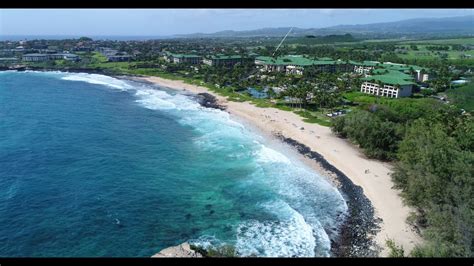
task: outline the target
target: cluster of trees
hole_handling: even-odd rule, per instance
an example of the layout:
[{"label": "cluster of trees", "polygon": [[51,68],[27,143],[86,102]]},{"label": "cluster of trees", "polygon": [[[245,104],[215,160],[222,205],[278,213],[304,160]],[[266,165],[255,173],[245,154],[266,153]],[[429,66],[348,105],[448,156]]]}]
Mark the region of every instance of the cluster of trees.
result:
[{"label": "cluster of trees", "polygon": [[450,50],[450,46],[446,45],[444,46],[426,46],[426,49],[432,51],[446,51]]},{"label": "cluster of trees", "polygon": [[280,95],[283,97],[287,96],[290,101],[290,105],[295,107],[311,109],[320,108],[327,108],[331,109],[335,107],[340,106],[342,98],[342,93],[351,90],[353,85],[361,81],[349,75],[342,76],[332,73],[321,73],[313,72],[308,69],[302,77],[298,79],[294,79],[292,84]]},{"label": "cluster of trees", "polygon": [[439,257],[450,257],[454,256],[473,257],[474,221],[474,167],[474,123],[469,117],[457,117],[449,116],[436,119],[420,119],[413,122],[407,130],[403,140],[399,145],[398,160],[393,177],[396,186],[402,190],[403,196],[409,204],[416,207],[418,211],[413,215],[412,219],[415,224],[423,229],[423,235],[427,241],[425,245],[418,247],[411,254],[415,256]]},{"label": "cluster of trees", "polygon": [[391,160],[395,158],[398,145],[401,139],[403,128],[402,126],[389,120],[382,120],[379,116],[372,114],[368,111],[354,111],[345,116],[337,118],[333,121],[333,131],[335,131],[338,136],[351,139],[361,147],[367,156],[383,160]]},{"label": "cluster of trees", "polygon": [[333,35],[319,36],[309,35],[302,37],[296,37],[288,38],[285,42],[292,44],[303,44],[307,45],[320,44],[324,44],[342,42],[353,42],[358,41],[350,34],[343,34],[341,35]]},{"label": "cluster of trees", "polygon": [[220,86],[227,86],[231,85],[237,88],[247,88],[251,84],[252,84],[250,76],[256,72],[255,67],[251,64],[238,64],[231,68],[223,67],[212,67],[202,66],[200,69],[199,74],[203,76],[203,81],[209,83],[216,84]]},{"label": "cluster of trees", "polygon": [[332,130],[340,136],[348,138],[360,145],[369,157],[395,161],[396,167],[392,177],[396,187],[400,189],[407,204],[415,207],[416,211],[409,220],[419,228],[426,242],[412,251],[412,256],[427,257],[437,257],[454,256],[473,257],[474,207],[474,153],[474,122],[470,116],[460,115],[459,109],[424,99],[425,104],[409,104],[405,103],[369,105],[367,109],[354,112],[334,120]]},{"label": "cluster of trees", "polygon": [[466,51],[471,50],[468,47],[460,44],[454,44],[452,45],[451,46],[453,51]]}]

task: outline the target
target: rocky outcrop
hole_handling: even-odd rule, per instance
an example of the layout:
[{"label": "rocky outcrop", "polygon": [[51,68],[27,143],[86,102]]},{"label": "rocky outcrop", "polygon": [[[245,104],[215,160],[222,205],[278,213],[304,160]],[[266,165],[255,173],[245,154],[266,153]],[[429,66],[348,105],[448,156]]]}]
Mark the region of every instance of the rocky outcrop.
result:
[{"label": "rocky outcrop", "polygon": [[176,246],[170,247],[162,250],[158,253],[152,256],[152,258],[163,257],[192,257],[196,258],[199,257],[203,257],[201,254],[191,249],[190,244],[186,242]]},{"label": "rocky outcrop", "polygon": [[218,99],[217,101],[216,97],[211,94],[207,93],[198,93],[196,96],[197,100],[201,106],[203,106],[209,108],[213,108],[223,110],[227,109],[226,108],[225,106],[219,104]]}]

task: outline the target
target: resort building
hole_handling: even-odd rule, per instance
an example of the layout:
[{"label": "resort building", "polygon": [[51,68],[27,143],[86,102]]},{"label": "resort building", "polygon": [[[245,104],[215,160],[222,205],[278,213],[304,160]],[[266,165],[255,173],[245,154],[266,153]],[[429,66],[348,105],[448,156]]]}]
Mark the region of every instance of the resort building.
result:
[{"label": "resort building", "polygon": [[126,62],[131,61],[132,57],[133,56],[127,55],[109,55],[111,56],[107,56],[108,63],[109,62]]},{"label": "resort building", "polygon": [[203,60],[203,63],[212,66],[223,66],[228,67],[233,66],[237,64],[241,64],[250,63],[254,62],[255,58],[254,56],[245,57],[238,55],[216,55],[210,57]]},{"label": "resort building", "polygon": [[273,72],[285,72],[286,74],[303,75],[305,68],[311,67],[318,72],[329,72],[333,73],[337,71],[347,71],[350,67],[350,63],[340,60],[333,60],[330,58],[320,58],[317,60],[307,58],[300,55],[289,55],[275,58],[266,56],[260,56],[255,59],[255,65],[260,66],[262,71]]},{"label": "resort building", "polygon": [[64,54],[48,54],[49,61],[50,60],[59,60],[64,59]]},{"label": "resort building", "polygon": [[117,50],[106,47],[100,47],[96,50],[106,57],[108,62],[125,62],[130,61],[134,58],[133,57],[124,52],[120,52]]},{"label": "resort building", "polygon": [[166,61],[168,62],[172,62],[178,64],[182,63],[193,64],[200,64],[202,61],[202,57],[197,55],[187,54],[176,54],[168,52],[164,52],[163,55]]},{"label": "resort building", "polygon": [[48,61],[49,59],[49,55],[47,54],[26,54],[22,56],[23,61],[30,62],[39,62]]},{"label": "resort building", "polygon": [[413,88],[413,85],[417,85],[414,81],[412,76],[403,73],[398,71],[379,70],[378,74],[370,76],[363,78],[364,81],[361,86],[361,92],[378,96],[393,98],[406,97],[411,96]]},{"label": "resort building", "polygon": [[79,61],[80,59],[81,58],[77,55],[73,54],[63,54],[63,58],[64,60],[73,61]]},{"label": "resort building", "polygon": [[351,64],[354,65],[354,70],[353,68],[354,73],[360,74],[363,75],[369,74],[371,70],[376,69],[374,68],[380,64],[380,62],[374,61],[369,61],[357,62],[351,61]]},{"label": "resort building", "polygon": [[60,60],[79,61],[80,57],[74,54],[65,53],[63,54],[41,54],[38,53],[34,54],[27,54],[23,55],[23,61],[30,62],[42,62],[52,60]]},{"label": "resort building", "polygon": [[179,64],[179,63],[194,64],[200,64],[202,61],[202,57],[197,55],[183,54],[174,54],[172,55],[173,59],[173,62]]},{"label": "resort building", "polygon": [[415,69],[416,75],[416,80],[419,82],[425,82],[429,80],[429,73],[428,75],[427,70],[423,69],[417,69],[416,71]]},{"label": "resort building", "polygon": [[385,62],[379,65],[381,67],[388,70],[397,71],[410,75],[413,75],[416,81],[420,82],[424,82],[428,80],[429,79],[429,75],[428,73],[429,69],[413,65],[408,65],[389,62]]},{"label": "resort building", "polygon": [[11,57],[7,58],[0,58],[0,64],[5,63],[14,63],[18,61],[19,60],[15,57]]}]

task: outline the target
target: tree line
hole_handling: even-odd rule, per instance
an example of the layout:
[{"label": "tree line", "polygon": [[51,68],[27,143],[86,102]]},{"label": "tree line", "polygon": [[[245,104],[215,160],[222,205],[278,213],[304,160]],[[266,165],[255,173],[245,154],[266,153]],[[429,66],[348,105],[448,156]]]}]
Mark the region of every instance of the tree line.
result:
[{"label": "tree line", "polygon": [[416,226],[426,241],[414,249],[410,255],[417,257],[473,257],[474,205],[474,122],[470,116],[461,115],[458,108],[428,101],[422,104],[395,104],[391,106],[387,104],[370,105],[364,110],[357,111],[335,119],[332,128],[338,136],[348,138],[360,145],[368,157],[394,161],[395,167],[392,177],[396,187],[402,190],[402,196],[407,204],[414,207],[416,211],[409,217],[409,222]]}]

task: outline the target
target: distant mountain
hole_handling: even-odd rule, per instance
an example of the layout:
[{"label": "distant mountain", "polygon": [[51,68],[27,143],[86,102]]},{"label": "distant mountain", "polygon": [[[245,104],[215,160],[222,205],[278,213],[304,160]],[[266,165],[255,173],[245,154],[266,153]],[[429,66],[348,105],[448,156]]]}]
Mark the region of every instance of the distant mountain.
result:
[{"label": "distant mountain", "polygon": [[[408,36],[425,36],[468,35],[474,35],[474,14],[467,16],[442,18],[426,18],[412,19],[393,22],[377,23],[358,25],[341,25],[323,28],[293,28],[288,37],[300,37],[310,35],[318,36],[325,35],[333,35],[349,33],[356,37],[385,37]],[[237,31],[229,30],[212,33],[199,33],[179,35],[175,35],[172,37],[183,38],[219,38],[242,37],[282,37],[289,31],[291,27],[280,27],[276,28],[265,28],[253,30]]]},{"label": "distant mountain", "polygon": [[[283,36],[289,31],[291,27],[279,27],[277,28],[265,28],[253,30],[239,31],[229,30],[212,33],[199,33],[189,34],[175,35],[175,37],[195,38],[198,37],[213,37],[217,38],[234,37],[278,37]],[[293,28],[293,29],[290,35],[296,36],[297,35],[301,35],[301,33],[307,31],[308,29]]]},{"label": "distant mountain", "polygon": [[442,18],[424,18],[404,20],[395,22],[378,23],[361,25],[342,25],[325,28],[327,30],[333,30],[341,32],[360,33],[366,34],[369,33],[385,33],[414,34],[418,33],[423,34],[429,33],[434,34],[436,33],[441,34],[447,33],[452,34],[474,34],[474,15],[469,16]]}]

